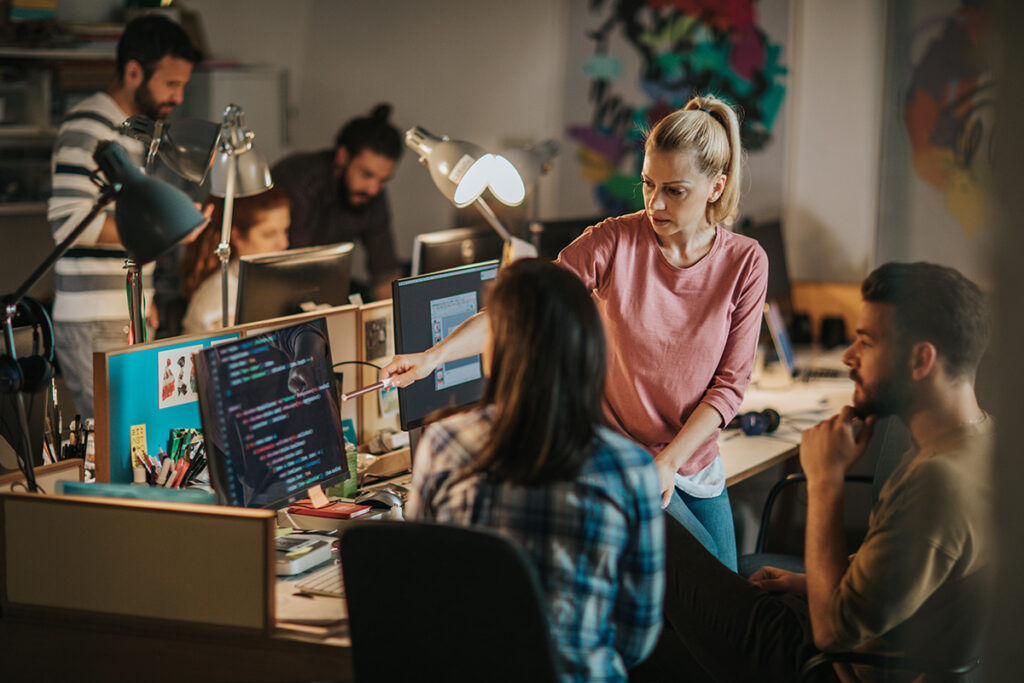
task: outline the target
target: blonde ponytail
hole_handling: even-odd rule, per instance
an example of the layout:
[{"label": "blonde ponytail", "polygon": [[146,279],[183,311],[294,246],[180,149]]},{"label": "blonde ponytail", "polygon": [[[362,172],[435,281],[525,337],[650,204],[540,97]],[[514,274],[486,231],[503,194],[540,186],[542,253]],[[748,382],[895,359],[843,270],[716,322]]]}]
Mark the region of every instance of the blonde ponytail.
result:
[{"label": "blonde ponytail", "polygon": [[713,96],[699,96],[690,100],[685,106],[662,119],[648,135],[645,146],[645,152],[658,151],[664,152],[691,151],[698,172],[713,180],[720,174],[726,175],[725,187],[719,197],[713,202],[708,202],[705,215],[709,223],[713,225],[720,223],[731,224],[737,215],[740,196],[742,151],[739,120],[734,110],[725,102]]}]

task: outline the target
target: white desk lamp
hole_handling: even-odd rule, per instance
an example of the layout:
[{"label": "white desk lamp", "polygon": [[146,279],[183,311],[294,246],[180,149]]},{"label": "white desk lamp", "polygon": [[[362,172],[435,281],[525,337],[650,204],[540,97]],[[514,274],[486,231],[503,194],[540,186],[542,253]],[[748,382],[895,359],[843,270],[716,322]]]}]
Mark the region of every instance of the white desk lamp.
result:
[{"label": "white desk lamp", "polygon": [[254,132],[245,127],[244,112],[236,105],[232,104],[224,109],[222,132],[218,151],[214,159],[210,180],[210,190],[212,195],[225,198],[220,240],[216,252],[221,264],[222,302],[222,326],[226,328],[229,324],[228,284],[231,250],[230,246],[234,199],[257,195],[271,188],[273,183],[268,165],[263,155],[253,147]]},{"label": "white desk lamp", "polygon": [[489,153],[474,143],[435,136],[419,126],[407,130],[405,135],[407,145],[419,154],[419,159],[428,169],[437,188],[459,208],[474,204],[491,226],[505,240],[505,262],[527,257],[537,257],[537,250],[531,243],[511,235],[481,196],[488,187],[502,203],[512,206],[522,203],[528,189],[548,166],[558,149],[557,144],[550,140],[535,146],[498,155]]}]

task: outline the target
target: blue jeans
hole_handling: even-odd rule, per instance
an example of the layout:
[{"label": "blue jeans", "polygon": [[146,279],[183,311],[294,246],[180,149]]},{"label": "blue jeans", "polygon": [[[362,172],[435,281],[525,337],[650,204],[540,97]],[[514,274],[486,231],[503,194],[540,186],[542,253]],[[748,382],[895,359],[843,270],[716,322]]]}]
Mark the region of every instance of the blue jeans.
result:
[{"label": "blue jeans", "polygon": [[666,512],[679,522],[715,557],[727,567],[735,572],[737,568],[737,554],[734,524],[727,489],[714,498],[696,498],[676,488]]}]

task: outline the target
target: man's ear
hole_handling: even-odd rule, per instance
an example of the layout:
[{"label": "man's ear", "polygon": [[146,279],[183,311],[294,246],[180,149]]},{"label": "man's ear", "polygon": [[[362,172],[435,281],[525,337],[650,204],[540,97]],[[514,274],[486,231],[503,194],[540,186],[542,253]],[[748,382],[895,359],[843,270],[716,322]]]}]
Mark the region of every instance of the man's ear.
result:
[{"label": "man's ear", "polygon": [[349,156],[347,148],[343,145],[337,148],[335,155],[335,164],[339,167],[344,167],[349,161]]},{"label": "man's ear", "polygon": [[125,88],[133,91],[140,87],[145,79],[145,72],[140,62],[136,60],[129,60],[126,64],[122,76],[122,84]]},{"label": "man's ear", "polygon": [[938,363],[937,350],[933,343],[927,342],[918,342],[912,346],[909,360],[912,379],[917,380],[923,379],[935,371]]}]

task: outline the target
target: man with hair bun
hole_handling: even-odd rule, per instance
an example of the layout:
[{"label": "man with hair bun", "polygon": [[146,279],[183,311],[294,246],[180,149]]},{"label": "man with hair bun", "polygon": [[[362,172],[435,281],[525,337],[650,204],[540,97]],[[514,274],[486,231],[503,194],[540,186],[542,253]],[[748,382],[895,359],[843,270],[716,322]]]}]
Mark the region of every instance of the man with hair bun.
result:
[{"label": "man with hair bun", "polygon": [[288,193],[291,201],[290,245],[295,248],[344,242],[361,242],[366,250],[367,268],[371,280],[368,292],[376,299],[390,298],[390,282],[400,274],[395,252],[389,203],[384,187],[391,179],[403,149],[402,135],[390,122],[391,105],[382,103],[377,105],[368,116],[356,117],[344,124],[336,137],[334,148],[292,155],[278,162],[272,169],[273,181]]}]

